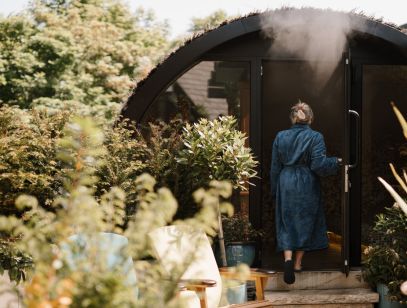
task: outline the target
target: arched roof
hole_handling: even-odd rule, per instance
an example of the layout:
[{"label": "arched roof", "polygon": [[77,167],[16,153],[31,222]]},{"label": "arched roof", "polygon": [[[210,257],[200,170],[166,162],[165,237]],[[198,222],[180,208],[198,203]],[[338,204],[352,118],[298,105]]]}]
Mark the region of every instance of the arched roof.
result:
[{"label": "arched roof", "polygon": [[[279,9],[281,10],[268,11],[261,13],[255,13],[226,22],[217,28],[201,34],[193,38],[173,53],[164,61],[151,71],[149,75],[137,85],[122,108],[121,115],[132,120],[140,120],[149,106],[162,91],[173,81],[198,61],[206,53],[217,46],[241,36],[262,30],[261,20],[264,15],[269,13],[278,14],[283,12],[288,9]],[[407,55],[407,35],[402,32],[395,26],[383,23],[379,20],[373,19],[360,14],[351,13],[335,12],[335,14],[348,14],[350,18],[351,31],[367,34],[378,38],[398,47]],[[300,16],[307,9],[289,9]],[[320,11],[321,14],[327,13],[326,10],[310,9]]]}]

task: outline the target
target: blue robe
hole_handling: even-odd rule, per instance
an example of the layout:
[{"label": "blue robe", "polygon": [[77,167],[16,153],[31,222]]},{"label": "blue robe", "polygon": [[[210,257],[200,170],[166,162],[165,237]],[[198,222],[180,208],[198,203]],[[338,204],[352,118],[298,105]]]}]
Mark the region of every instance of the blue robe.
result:
[{"label": "blue robe", "polygon": [[301,250],[308,251],[328,248],[328,242],[325,219],[321,199],[320,177],[336,174],[338,166],[336,157],[327,157],[325,145],[322,134],[313,130],[306,124],[295,124],[290,129],[278,132],[273,144],[271,170],[271,190],[273,199],[276,203],[276,224],[277,250]]}]

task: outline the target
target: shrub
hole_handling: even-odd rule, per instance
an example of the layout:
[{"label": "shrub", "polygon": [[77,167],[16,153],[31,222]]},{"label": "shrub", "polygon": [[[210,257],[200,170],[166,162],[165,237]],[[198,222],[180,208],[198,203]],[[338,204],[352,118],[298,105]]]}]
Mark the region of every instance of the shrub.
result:
[{"label": "shrub", "polygon": [[[61,161],[65,176],[63,180],[65,193],[59,195],[53,202],[54,212],[44,210],[33,196],[20,195],[16,201],[16,208],[25,210],[24,220],[13,216],[0,216],[0,230],[20,239],[14,244],[20,251],[31,255],[34,266],[33,278],[25,283],[25,301],[28,307],[60,307],[64,306],[85,307],[177,307],[181,305],[176,295],[179,276],[168,275],[159,264],[142,262],[137,265],[144,273],[134,285],[126,285],[122,272],[109,270],[106,264],[100,264],[91,259],[85,259],[74,266],[70,265],[63,247],[70,245],[79,250],[68,238],[71,234],[80,234],[89,239],[90,251],[96,249],[92,243],[97,243],[97,237],[100,231],[123,233],[118,226],[123,223],[125,204],[125,193],[119,188],[113,187],[100,196],[100,201],[93,196],[93,187],[96,183],[95,170],[104,163],[103,134],[89,120],[77,119],[67,124],[62,138],[58,139],[58,157]],[[134,260],[142,260],[151,249],[146,235],[154,229],[171,223],[177,208],[177,203],[168,188],[155,189],[155,179],[144,173],[133,181],[137,196],[137,212],[130,220],[124,234],[129,240],[127,252]],[[212,181],[207,190],[202,189],[196,192],[195,199],[202,206],[196,216],[184,221],[176,222],[202,228],[212,236],[216,233],[218,205],[221,211],[230,211],[230,204],[218,202],[219,197],[227,198],[231,192],[231,184]],[[175,270],[178,274],[184,272],[188,264],[183,264]],[[140,299],[134,296],[133,289],[136,285],[141,293]]]},{"label": "shrub", "polygon": [[[148,137],[143,136],[133,123],[123,120],[113,126],[103,125],[104,138],[100,145],[100,161],[104,162],[93,166],[87,165],[86,170],[91,171],[93,180],[89,187],[97,201],[101,203],[113,185],[126,193],[125,209],[126,217],[120,226],[126,228],[128,222],[136,212],[139,196],[138,190],[133,180],[147,171],[157,180],[157,187],[168,187],[174,194],[180,205],[176,217],[192,217],[200,210],[193,197],[193,192],[201,187],[208,188],[212,180],[229,180],[236,189],[246,189],[249,178],[255,175],[254,168],[256,164],[249,148],[244,146],[245,136],[235,128],[235,120],[231,117],[223,117],[213,121],[203,120],[193,125],[186,125],[180,121],[174,121],[168,124],[150,124]],[[51,114],[44,110],[21,110],[15,107],[2,106],[0,110],[0,214],[23,216],[27,209],[18,209],[13,205],[19,195],[24,194],[34,196],[42,209],[55,213],[55,198],[67,192],[66,173],[73,172],[72,166],[63,165],[57,155],[65,145],[56,141],[67,136],[64,127],[74,116],[71,110],[57,111]],[[12,261],[14,257],[5,251],[0,254],[0,262],[9,273],[20,272],[16,277],[24,277],[29,259],[19,262]],[[7,241],[10,235],[4,234],[4,245],[10,245],[10,251],[17,252],[12,241]],[[71,157],[72,153],[66,153],[64,158]],[[90,162],[86,160],[80,163],[85,165]]]},{"label": "shrub", "polygon": [[14,210],[14,201],[19,194],[24,193],[32,195],[36,197],[42,206],[49,208],[61,184],[60,179],[60,168],[56,159],[56,140],[62,135],[62,129],[69,118],[68,113],[62,112],[50,116],[43,112],[32,111],[26,112],[13,107],[3,106],[0,109],[0,196],[1,212],[6,213]]},{"label": "shrub", "polygon": [[257,164],[253,157],[250,148],[245,146],[246,136],[236,128],[236,119],[231,116],[226,116],[210,121],[204,118],[192,125],[186,124],[182,137],[184,148],[179,154],[177,159],[180,164],[190,167],[190,179],[195,185],[204,184],[213,179],[222,180],[226,179],[230,181],[235,188],[246,190],[246,185],[251,177],[256,175],[254,168]]},{"label": "shrub", "polygon": [[[22,194],[27,194],[35,197],[40,207],[48,211],[55,212],[55,198],[65,192],[64,182],[67,169],[61,163],[57,156],[61,146],[56,142],[65,135],[64,127],[73,116],[71,111],[60,111],[50,114],[44,110],[22,110],[16,107],[11,107],[4,105],[0,109],[0,214],[23,216],[26,210],[14,207],[15,200]],[[126,210],[128,214],[134,213],[137,201],[136,190],[133,179],[146,171],[146,145],[142,137],[136,134],[136,129],[124,121],[113,127],[104,125],[105,137],[100,147],[104,163],[93,167],[94,176],[101,180],[93,182],[92,187],[98,200],[114,186],[121,187],[127,194],[127,203]],[[3,234],[0,255],[1,270],[8,270],[11,279],[19,281],[20,277],[24,278],[30,259],[20,255],[7,234]]]},{"label": "shrub", "polygon": [[168,123],[161,122],[155,123],[149,123],[148,128],[148,135],[145,139],[147,144],[148,158],[148,166],[146,170],[156,178],[159,186],[163,186],[170,187],[174,194],[179,197],[178,192],[180,188],[181,175],[179,165],[176,158],[183,147],[182,138],[182,131],[185,123],[179,120],[173,120]]},{"label": "shrub", "polygon": [[[63,186],[62,180],[64,171],[56,155],[58,148],[56,141],[64,135],[63,129],[65,125],[73,116],[72,111],[58,111],[51,114],[44,110],[21,110],[15,107],[1,106],[0,111],[0,194],[0,212],[5,213],[15,211],[14,202],[19,194],[29,194],[35,196],[41,206],[50,209],[55,196],[60,193]],[[95,174],[100,180],[95,183],[96,194],[98,198],[112,186],[119,186],[128,194],[128,207],[135,207],[134,190],[129,181],[147,170],[147,163],[148,159],[147,146],[143,138],[134,127],[125,120],[112,127],[108,125],[103,126],[105,138],[101,147],[104,151],[103,157],[104,163],[96,167]]]},{"label": "shrub", "polygon": [[255,241],[259,239],[263,234],[263,232],[255,229],[250,222],[247,215],[240,214],[236,214],[230,217],[226,216],[222,216],[222,226],[224,234],[224,238],[225,242],[246,242]]},{"label": "shrub", "polygon": [[407,240],[406,236],[407,226],[407,217],[403,211],[396,205],[391,208],[386,208],[384,213],[377,215],[377,219],[373,231],[373,241],[371,246],[366,251],[367,256],[363,263],[364,267],[364,279],[373,287],[380,283],[387,285],[389,289],[389,300],[407,302],[407,296],[402,295],[400,291],[400,286],[407,276]]},{"label": "shrub", "polygon": [[[401,286],[407,276],[407,241],[405,237],[407,229],[407,204],[404,198],[399,195],[394,188],[379,176],[379,180],[390,193],[396,202],[391,209],[386,209],[386,212],[377,216],[377,220],[374,228],[376,241],[373,242],[373,246],[367,252],[367,258],[364,263],[364,273],[365,279],[373,285],[379,283],[383,283],[388,286],[389,291],[388,295],[391,300],[407,303],[407,296],[401,292]],[[400,177],[392,164],[390,164],[391,171],[405,194],[407,193],[407,177],[405,171],[403,171],[404,179]],[[401,125],[405,137],[407,140],[407,123],[405,119],[393,102],[391,102],[394,111]]]},{"label": "shrub", "polygon": [[247,190],[249,179],[255,176],[256,172],[254,169],[257,165],[250,148],[245,146],[246,136],[236,128],[236,119],[231,116],[225,116],[211,121],[203,119],[193,124],[186,124],[181,138],[183,146],[176,158],[179,165],[178,173],[181,182],[179,189],[175,191],[184,213],[193,213],[195,210],[189,197],[191,192],[200,187],[206,187],[211,180],[225,180],[230,181],[235,189]]},{"label": "shrub", "polygon": [[122,121],[117,123],[114,127],[107,127],[104,131],[105,138],[103,144],[105,150],[104,163],[97,169],[95,174],[98,178],[95,195],[99,198],[113,186],[121,188],[126,194],[126,212],[127,216],[134,215],[137,201],[137,190],[134,184],[134,179],[143,173],[150,171],[149,165],[151,156],[149,152],[150,151],[144,139],[132,123],[126,121]]},{"label": "shrub", "polygon": [[3,275],[5,270],[7,269],[10,280],[18,283],[25,280],[32,270],[33,269],[33,265],[31,256],[25,253],[24,253],[15,246],[15,241],[19,239],[12,239],[5,234],[0,235],[0,275]]}]

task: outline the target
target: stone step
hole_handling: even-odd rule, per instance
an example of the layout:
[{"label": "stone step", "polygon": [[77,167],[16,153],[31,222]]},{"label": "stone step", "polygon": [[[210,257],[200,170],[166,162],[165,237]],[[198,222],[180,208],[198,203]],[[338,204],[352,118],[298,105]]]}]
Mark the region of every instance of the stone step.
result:
[{"label": "stone step", "polygon": [[268,300],[272,307],[281,308],[316,308],[320,307],[331,308],[369,308],[379,301],[379,295],[369,289],[361,288],[357,288],[355,289],[338,289],[316,290],[299,290],[277,291],[269,291],[265,292],[265,299]]},{"label": "stone step", "polygon": [[296,282],[291,285],[287,285],[283,280],[283,273],[279,272],[269,278],[265,290],[304,290],[311,289],[315,290],[324,289],[341,289],[364,288],[369,288],[368,284],[362,279],[362,274],[360,270],[356,271],[351,271],[348,276],[339,271],[304,271],[300,273],[295,273],[296,277]]}]

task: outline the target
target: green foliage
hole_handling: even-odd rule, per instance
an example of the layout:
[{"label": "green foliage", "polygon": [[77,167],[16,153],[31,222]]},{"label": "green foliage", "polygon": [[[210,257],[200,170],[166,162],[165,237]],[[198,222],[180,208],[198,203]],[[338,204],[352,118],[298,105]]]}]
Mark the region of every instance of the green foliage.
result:
[{"label": "green foliage", "polygon": [[[73,117],[69,111],[60,111],[50,114],[42,110],[21,110],[15,107],[1,106],[0,111],[0,209],[1,213],[15,212],[14,203],[18,195],[27,194],[35,196],[42,207],[51,209],[56,195],[60,194],[63,189],[63,179],[71,166],[66,162],[63,166],[57,156],[57,152],[65,159],[70,158],[72,153],[66,153],[59,150],[60,146],[67,146],[56,141],[61,137],[68,137],[64,128],[65,124]],[[113,127],[104,126],[104,139],[99,149],[103,164],[91,165],[95,162],[86,160],[80,163],[83,167],[92,172],[99,181],[92,180],[89,184],[95,191],[95,195],[99,198],[113,186],[119,187],[127,193],[128,199],[128,207],[134,210],[136,202],[135,191],[132,181],[135,177],[147,171],[146,163],[148,157],[147,146],[142,136],[128,123],[124,121]],[[95,153],[90,153],[89,157],[95,156]],[[67,139],[63,142],[74,142]]]},{"label": "green foliage", "polygon": [[221,180],[227,180],[231,182],[235,188],[247,190],[248,179],[256,175],[255,167],[257,163],[254,159],[250,149],[244,145],[247,137],[240,131],[236,129],[236,119],[230,115],[211,121],[202,118],[199,122],[192,124],[186,124],[182,137],[184,149],[180,151],[177,159],[179,163],[185,166],[189,169],[190,180],[192,181],[192,186],[202,186],[212,179]]},{"label": "green foliage", "polygon": [[231,242],[247,242],[254,241],[258,240],[262,235],[263,237],[263,232],[255,229],[250,222],[247,215],[240,214],[236,214],[230,217],[226,216],[222,216],[222,226],[224,234],[224,239],[226,243]]},{"label": "green foliage", "polygon": [[197,209],[191,194],[200,187],[207,187],[211,180],[227,180],[233,185],[234,189],[246,190],[250,179],[256,175],[254,168],[257,164],[249,148],[245,146],[245,134],[236,129],[236,120],[230,116],[210,121],[202,118],[198,123],[182,125],[182,122],[173,122],[166,124],[150,125],[150,135],[148,139],[148,147],[150,152],[149,163],[149,171],[157,178],[159,185],[170,187],[177,199],[180,205],[177,215],[181,217],[187,217],[195,213]]},{"label": "green foliage", "polygon": [[191,23],[190,29],[189,30],[190,32],[194,32],[203,31],[215,28],[217,27],[228,19],[228,17],[227,13],[223,10],[218,10],[203,18],[192,18]]},{"label": "green foliage", "polygon": [[182,139],[181,139],[184,123],[179,120],[174,120],[169,123],[160,122],[158,123],[149,123],[148,131],[148,135],[146,138],[148,153],[148,172],[156,178],[159,186],[163,186],[170,187],[176,195],[179,190],[180,173],[179,166],[176,158],[183,147]]},{"label": "green foliage", "polygon": [[87,109],[86,106],[105,106],[109,109],[115,104],[122,102],[134,85],[134,81],[144,77],[147,73],[160,59],[168,48],[166,24],[157,22],[152,13],[141,9],[131,14],[129,8],[120,0],[109,0],[87,1],[75,0],[53,1],[34,1],[29,11],[24,14],[0,19],[0,48],[2,52],[0,56],[0,102],[25,108],[44,105],[53,109],[66,105],[74,105],[80,109]]},{"label": "green foliage", "polygon": [[177,216],[182,217],[187,217],[195,213],[197,208],[191,194],[200,187],[208,187],[211,180],[226,180],[233,184],[234,189],[247,190],[249,179],[257,175],[254,169],[257,164],[250,149],[245,146],[246,136],[236,128],[236,120],[229,116],[210,121],[202,118],[197,124],[185,124],[179,120],[175,120],[169,123],[150,123],[146,134],[147,152],[147,171],[157,179],[158,186],[165,186],[170,188],[176,197],[180,205]]},{"label": "green foliage", "polygon": [[[386,212],[377,216],[377,221],[374,227],[374,231],[376,232],[375,241],[373,241],[373,248],[367,251],[367,259],[365,262],[365,270],[364,274],[366,278],[372,285],[381,282],[387,286],[389,290],[388,294],[391,300],[401,302],[407,304],[407,297],[404,290],[401,290],[401,285],[405,284],[405,280],[407,276],[407,241],[405,237],[407,229],[407,204],[404,198],[388,183],[380,177],[377,178],[384,186],[396,202],[391,209],[386,209]],[[405,138],[407,139],[407,123],[404,117],[394,102],[390,102],[393,110],[401,126]],[[398,174],[393,164],[390,164],[390,168],[395,178],[404,192],[407,193],[406,173],[403,169],[404,179]],[[401,151],[404,151],[402,146]]]},{"label": "green foliage", "polygon": [[[15,200],[22,194],[36,196],[38,207],[53,214],[61,207],[67,206],[56,201],[58,196],[68,194],[70,190],[80,184],[92,193],[98,202],[102,205],[110,200],[120,198],[120,191],[124,191],[126,195],[125,215],[120,219],[112,217],[116,227],[128,229],[136,212],[140,210],[140,191],[134,179],[147,171],[156,178],[157,183],[149,187],[168,187],[174,194],[181,206],[177,210],[177,217],[191,217],[200,213],[202,198],[196,195],[197,203],[192,194],[201,187],[209,188],[212,180],[231,180],[235,188],[245,188],[249,178],[255,174],[252,169],[256,164],[249,149],[244,146],[244,136],[234,128],[235,120],[229,117],[211,122],[205,120],[196,125],[187,126],[183,135],[184,123],[177,121],[167,124],[151,124],[148,138],[144,137],[132,124],[126,121],[119,122],[113,127],[105,125],[103,135],[92,135],[93,140],[86,137],[93,128],[79,119],[72,124],[67,122],[74,118],[70,111],[58,111],[52,114],[38,110],[22,110],[16,107],[2,106],[0,110],[0,177],[0,213],[7,215],[27,216],[29,211],[25,208],[18,209],[14,207]],[[1,261],[9,272],[26,271],[25,264],[28,260],[19,263],[12,260],[14,254],[3,252]],[[75,154],[78,149],[85,146],[79,157]],[[18,251],[10,241],[10,251]],[[88,220],[87,215],[81,215],[78,219]],[[74,138],[77,134],[83,134],[79,141]],[[5,234],[7,240],[12,234]],[[82,152],[90,148],[92,152]],[[111,189],[115,187],[121,190]]]},{"label": "green foliage", "polygon": [[24,281],[29,274],[32,270],[33,266],[32,262],[32,258],[28,255],[23,253],[15,247],[15,239],[11,239],[7,236],[3,235],[0,238],[0,275],[3,275],[5,270],[7,269],[10,280],[19,283],[20,281]]},{"label": "green foliage", "polygon": [[[147,235],[154,229],[171,223],[177,208],[177,202],[168,189],[164,188],[155,189],[156,182],[150,175],[144,174],[136,178],[133,183],[136,190],[137,202],[137,212],[130,220],[124,234],[129,240],[127,252],[136,262],[136,268],[144,273],[138,277],[137,285],[127,285],[120,271],[108,270],[107,265],[88,258],[72,267],[68,261],[64,247],[81,248],[67,238],[73,234],[80,234],[86,237],[90,251],[95,251],[100,231],[121,233],[123,229],[116,227],[123,223],[125,204],[125,193],[119,188],[113,187],[100,197],[99,201],[93,195],[97,167],[104,164],[103,133],[88,120],[74,119],[65,126],[63,137],[58,139],[59,150],[57,156],[64,168],[64,193],[54,200],[54,212],[45,211],[39,204],[36,198],[26,195],[20,195],[16,201],[16,206],[19,210],[26,209],[22,220],[14,216],[0,216],[0,231],[19,239],[15,244],[19,251],[31,255],[34,265],[34,273],[32,279],[24,283],[25,289],[25,301],[28,307],[59,307],[63,306],[86,307],[180,307],[182,303],[175,297],[180,274],[184,272],[188,264],[182,264],[173,271],[179,274],[166,273],[158,262],[144,262],[143,259],[151,249]],[[200,190],[194,195],[197,203],[201,205],[200,210],[195,217],[177,223],[203,228],[209,235],[214,235],[217,229],[216,218],[219,205],[221,212],[230,211],[230,204],[223,202],[219,203],[219,197],[228,198],[231,192],[231,184],[213,181],[208,190]],[[141,297],[136,299],[133,292],[135,286],[140,290]]]},{"label": "green foliage", "polygon": [[367,257],[364,262],[364,279],[374,287],[377,283],[382,283],[388,286],[389,290],[389,298],[394,301],[398,301],[407,302],[407,296],[401,294],[400,290],[400,286],[407,276],[407,240],[406,236],[407,228],[407,217],[403,211],[397,205],[386,209],[385,213],[379,214],[374,227],[373,240],[372,246],[366,250]]},{"label": "green foliage", "polygon": [[[15,107],[1,106],[0,114],[0,214],[22,216],[27,215],[26,209],[19,209],[14,206],[16,198],[23,194],[35,196],[41,208],[55,212],[55,198],[66,191],[65,185],[76,185],[63,182],[69,180],[76,181],[83,178],[74,178],[81,176],[83,172],[89,172],[93,175],[84,179],[89,183],[84,183],[90,190],[95,191],[95,195],[102,204],[116,191],[111,191],[112,186],[119,187],[128,193],[126,210],[128,214],[134,213],[137,201],[136,190],[133,182],[136,177],[145,171],[144,164],[141,159],[144,159],[145,145],[138,139],[133,138],[134,131],[125,128],[124,122],[113,128],[105,126],[105,137],[102,144],[96,148],[101,164],[97,163],[90,158],[96,156],[96,151],[85,156],[82,161],[72,159],[72,152],[61,151],[61,147],[72,149],[81,145],[66,134],[76,128],[64,129],[65,125],[72,117],[69,111],[58,111],[51,115],[44,111],[34,110],[25,111]],[[30,267],[30,257],[19,252],[9,234],[3,234],[0,252],[0,270],[8,270],[11,279],[18,281],[25,276]],[[124,225],[123,217],[117,224]],[[62,137],[66,137],[62,143],[57,141]],[[68,161],[61,163],[61,158]],[[79,174],[75,168],[82,170]],[[101,180],[96,182],[97,177]],[[67,173],[70,177],[66,178]]]},{"label": "green foliage", "polygon": [[1,212],[6,212],[13,208],[15,200],[18,194],[25,193],[35,196],[44,207],[49,207],[51,204],[59,187],[61,186],[60,179],[61,174],[59,165],[56,159],[56,140],[62,135],[62,129],[69,117],[67,113],[63,112],[48,117],[45,113],[36,111],[26,112],[13,107],[2,106],[0,111],[0,196]]},{"label": "green foliage", "polygon": [[144,139],[134,126],[127,121],[121,121],[114,127],[105,129],[105,138],[103,146],[106,154],[104,158],[104,163],[96,170],[95,174],[99,179],[96,186],[96,196],[100,196],[107,192],[112,186],[116,186],[122,189],[126,194],[126,210],[128,216],[134,214],[137,202],[137,190],[133,180],[144,172],[148,172],[150,163],[149,149]]},{"label": "green foliage", "polygon": [[94,120],[102,125],[112,125],[119,115],[121,106],[120,104],[114,102],[110,102],[104,105],[99,105],[89,106],[77,101],[67,100],[63,100],[52,98],[41,98],[41,100],[31,104],[30,108],[40,111],[45,112],[50,115],[58,113],[61,111],[67,112],[85,117],[92,117]]},{"label": "green foliage", "polygon": [[78,186],[91,187],[97,182],[97,178],[93,176],[98,167],[104,163],[101,158],[106,154],[102,146],[104,137],[102,132],[97,130],[94,126],[94,123],[86,119],[74,118],[72,122],[67,123],[63,131],[63,138],[58,140],[57,145],[59,148],[57,158],[63,162],[62,171],[65,175],[64,184],[65,189],[70,190]]}]

